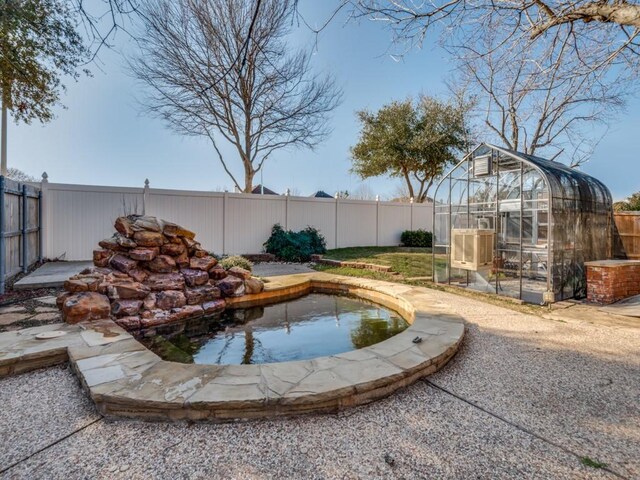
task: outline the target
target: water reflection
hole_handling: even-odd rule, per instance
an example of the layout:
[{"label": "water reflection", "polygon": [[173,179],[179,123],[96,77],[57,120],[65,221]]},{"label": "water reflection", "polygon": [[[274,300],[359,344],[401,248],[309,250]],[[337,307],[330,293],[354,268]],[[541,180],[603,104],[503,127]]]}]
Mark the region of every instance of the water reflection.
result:
[{"label": "water reflection", "polygon": [[402,318],[390,310],[362,300],[344,296],[320,294],[311,294],[298,299],[274,305],[238,310],[227,310],[220,317],[194,320],[179,326],[166,327],[158,331],[158,335],[144,342],[166,360],[204,364],[254,364],[306,359],[340,353],[378,343],[402,331],[408,326]]}]

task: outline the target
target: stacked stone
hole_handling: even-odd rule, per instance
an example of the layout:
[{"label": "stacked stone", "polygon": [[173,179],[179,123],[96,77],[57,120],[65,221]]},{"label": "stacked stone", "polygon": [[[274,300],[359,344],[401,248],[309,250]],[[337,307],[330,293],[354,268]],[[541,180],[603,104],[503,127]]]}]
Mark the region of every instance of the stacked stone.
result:
[{"label": "stacked stone", "polygon": [[261,292],[265,286],[260,280],[252,277],[249,271],[236,267],[225,270],[195,239],[195,233],[178,225],[148,216],[132,215],[118,218],[115,223],[116,232],[112,237],[99,242],[100,249],[93,251],[94,267],[86,270],[66,281],[64,285],[65,292],[58,297],[58,304],[68,324],[111,317],[124,328],[131,331],[148,328],[187,319],[219,312],[226,307],[225,297],[234,297]]}]

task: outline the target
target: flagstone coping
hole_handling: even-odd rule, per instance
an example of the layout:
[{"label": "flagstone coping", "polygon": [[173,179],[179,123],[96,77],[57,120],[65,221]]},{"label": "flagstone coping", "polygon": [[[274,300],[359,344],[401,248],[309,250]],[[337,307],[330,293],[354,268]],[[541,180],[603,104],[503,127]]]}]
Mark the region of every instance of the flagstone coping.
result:
[{"label": "flagstone coping", "polygon": [[[69,361],[84,387],[102,414],[109,417],[123,417],[157,421],[174,420],[192,420],[225,421],[335,411],[379,399],[440,369],[456,353],[464,334],[464,321],[428,289],[373,280],[338,276],[319,272],[273,277],[264,292],[235,299],[229,303],[239,306],[263,304],[302,295],[312,291],[349,293],[379,303],[400,313],[410,324],[409,328],[394,337],[369,347],[331,356],[299,361],[254,365],[207,365],[183,364],[164,361],[109,319],[73,325],[54,324],[0,334],[0,377]],[[60,329],[68,334],[53,339],[37,340],[36,334]],[[421,337],[421,343],[413,343],[414,337]]]}]

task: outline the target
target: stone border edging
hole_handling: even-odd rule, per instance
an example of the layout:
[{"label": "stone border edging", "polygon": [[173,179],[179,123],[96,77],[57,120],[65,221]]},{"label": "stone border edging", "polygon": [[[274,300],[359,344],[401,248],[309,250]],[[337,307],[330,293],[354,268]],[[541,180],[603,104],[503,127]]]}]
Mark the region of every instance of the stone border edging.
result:
[{"label": "stone border edging", "polygon": [[[0,335],[0,376],[70,360],[73,369],[103,415],[150,420],[198,420],[223,421],[336,411],[382,398],[438,370],[456,353],[464,334],[463,320],[446,305],[436,300],[431,290],[386,282],[318,273],[271,277],[268,289],[261,293],[239,298],[234,305],[241,306],[280,300],[284,297],[299,296],[311,291],[348,292],[391,308],[402,314],[411,325],[398,335],[372,346],[332,356],[299,361],[256,365],[201,365],[173,363],[162,360],[110,320],[74,325],[50,325]],[[69,334],[46,342],[33,339],[40,331],[63,329]],[[422,336],[423,342],[414,345],[412,338]]]},{"label": "stone border edging", "polygon": [[347,261],[325,258],[321,255],[313,255],[311,260],[316,263],[338,267],[344,267],[369,270],[392,274],[396,274],[398,273],[393,271],[391,266],[370,263],[351,261]]}]

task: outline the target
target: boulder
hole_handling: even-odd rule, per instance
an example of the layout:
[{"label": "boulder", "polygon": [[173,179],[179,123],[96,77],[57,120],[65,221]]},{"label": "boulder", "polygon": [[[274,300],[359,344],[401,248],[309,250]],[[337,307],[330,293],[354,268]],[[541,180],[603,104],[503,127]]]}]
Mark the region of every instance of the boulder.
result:
[{"label": "boulder", "polygon": [[226,306],[226,303],[224,299],[215,300],[203,303],[202,307],[205,314],[209,315],[223,311]]},{"label": "boulder", "polygon": [[186,250],[184,252],[175,258],[176,264],[179,268],[188,268],[190,265],[190,260]]},{"label": "boulder", "polygon": [[171,322],[179,321],[187,319],[196,318],[204,315],[204,311],[202,305],[186,305],[186,306],[175,308],[171,310],[170,319]]},{"label": "boulder", "polygon": [[162,246],[165,242],[165,237],[159,232],[150,231],[144,230],[136,231],[133,236],[134,240],[138,246],[149,247],[158,247]]},{"label": "boulder", "polygon": [[142,283],[148,278],[149,274],[144,270],[140,268],[132,268],[128,273],[129,276],[137,282]]},{"label": "boulder", "polygon": [[261,293],[264,289],[264,283],[260,280],[256,278],[252,277],[244,281],[245,283],[246,293],[250,294],[254,294]]},{"label": "boulder", "polygon": [[162,291],[156,294],[156,307],[163,310],[169,310],[173,308],[181,307],[186,305],[186,299],[185,295],[182,291],[172,290]]},{"label": "boulder", "polygon": [[138,265],[138,262],[121,254],[118,254],[111,258],[109,265],[113,268],[125,274]]},{"label": "boulder", "polygon": [[157,273],[168,273],[174,271],[176,268],[176,263],[174,259],[170,256],[166,255],[159,255],[151,261],[145,263],[144,267],[145,266],[149,271]]},{"label": "boulder", "polygon": [[123,282],[112,285],[109,291],[115,293],[110,293],[109,297],[113,299],[134,300],[141,300],[145,299],[151,290],[148,286],[138,282]]},{"label": "boulder", "polygon": [[183,237],[191,239],[195,239],[195,233],[179,225],[169,222],[164,221],[163,224],[163,232],[166,236],[173,237]]},{"label": "boulder", "polygon": [[106,296],[95,292],[83,292],[70,295],[65,299],[62,305],[62,310],[63,318],[67,323],[74,324],[80,322],[109,318],[111,312],[111,308],[109,300]]},{"label": "boulder", "polygon": [[165,324],[170,323],[171,319],[171,313],[168,311],[161,310],[155,309],[157,310],[144,311],[140,319],[140,324],[141,328],[148,328]]},{"label": "boulder", "polygon": [[141,325],[140,316],[126,316],[124,317],[118,318],[114,321],[121,327],[128,331],[132,331],[139,330]]},{"label": "boulder", "polygon": [[143,306],[145,310],[152,310],[156,309],[156,294],[157,293],[153,292],[146,296],[143,302]]},{"label": "boulder", "polygon": [[145,283],[152,291],[175,290],[182,290],[185,286],[185,282],[184,277],[179,273],[173,272],[171,273],[162,273],[150,274]]},{"label": "boulder", "polygon": [[202,258],[194,257],[190,257],[190,268],[199,270],[208,271],[216,265],[218,261],[213,257],[208,255]]},{"label": "boulder", "polygon": [[233,266],[227,270],[228,274],[239,278],[243,280],[246,280],[251,278],[251,273],[250,271],[237,266]]},{"label": "boulder", "polygon": [[93,262],[96,267],[106,267],[109,265],[109,261],[113,253],[112,251],[103,249],[98,250],[93,250]]},{"label": "boulder", "polygon": [[150,261],[154,259],[160,253],[160,249],[157,247],[139,247],[133,249],[129,251],[129,257],[136,260],[145,261]]},{"label": "boulder", "polygon": [[228,275],[226,270],[220,265],[216,265],[211,269],[208,272],[210,278],[215,281],[220,280],[224,278]]},{"label": "boulder", "polygon": [[62,310],[63,305],[65,300],[74,294],[70,292],[62,292],[57,296],[56,301],[56,305],[59,310]]},{"label": "boulder", "polygon": [[168,243],[163,245],[160,249],[162,254],[176,257],[179,256],[187,251],[186,246],[182,243]]},{"label": "boulder", "polygon": [[101,277],[86,276],[82,277],[78,276],[75,276],[64,282],[64,289],[68,292],[74,293],[81,292],[90,291],[94,292],[97,291],[102,279]]},{"label": "boulder", "polygon": [[184,278],[185,282],[188,287],[194,287],[203,285],[207,284],[209,280],[209,276],[208,272],[200,270],[185,268],[186,269],[181,269],[181,273]]},{"label": "boulder", "polygon": [[108,250],[117,251],[121,251],[125,250],[118,244],[116,234],[115,234],[111,237],[103,240],[98,243],[100,247],[101,247]]},{"label": "boulder", "polygon": [[117,317],[133,316],[138,314],[143,304],[142,300],[124,300],[120,299],[122,300],[117,300],[112,303],[111,308],[112,313]]},{"label": "boulder", "polygon": [[203,258],[209,255],[209,252],[199,246],[197,246],[192,249],[193,255],[194,256],[198,258]]},{"label": "boulder", "polygon": [[182,237],[182,241],[186,247],[189,251],[193,249],[197,244],[199,247],[199,242],[198,242],[193,239],[186,237]]},{"label": "boulder", "polygon": [[220,298],[221,294],[220,289],[214,286],[210,285],[203,285],[205,286],[191,287],[187,287],[185,291],[185,296],[189,305],[201,304],[205,302],[214,300]]},{"label": "boulder", "polygon": [[118,244],[120,246],[126,249],[132,249],[137,247],[137,244],[131,239],[123,235],[118,233],[115,237]]},{"label": "boulder", "polygon": [[140,231],[144,231],[155,232],[160,233],[162,230],[160,224],[156,218],[151,216],[131,216],[130,218],[133,220],[132,229],[137,232]]},{"label": "boulder", "polygon": [[115,222],[114,225],[117,231],[122,235],[129,238],[133,237],[134,231],[132,225],[132,221],[127,217],[118,217]]},{"label": "boulder", "polygon": [[245,289],[244,281],[237,277],[231,276],[227,276],[227,277],[217,282],[216,285],[220,290],[224,297],[236,297],[244,295]]}]

